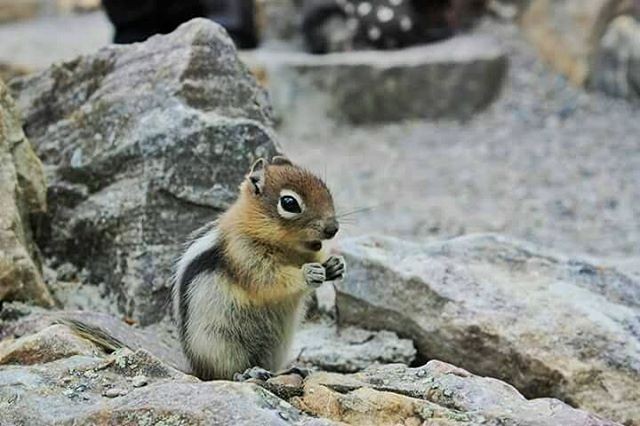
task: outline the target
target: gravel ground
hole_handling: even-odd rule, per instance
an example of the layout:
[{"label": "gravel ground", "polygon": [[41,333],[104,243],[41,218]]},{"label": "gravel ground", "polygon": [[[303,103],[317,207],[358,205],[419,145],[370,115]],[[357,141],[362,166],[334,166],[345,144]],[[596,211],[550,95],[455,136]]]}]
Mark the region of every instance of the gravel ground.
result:
[{"label": "gravel ground", "polygon": [[370,233],[386,234],[411,239],[429,239],[455,236],[473,232],[500,232],[542,244],[572,255],[589,255],[624,261],[632,269],[640,265],[640,107],[572,87],[566,80],[545,68],[513,25],[487,22],[477,30],[495,37],[508,53],[511,67],[501,98],[489,109],[468,122],[417,122],[356,129],[321,125],[298,125],[279,129],[283,145],[292,158],[327,177],[341,211],[365,208],[371,209],[348,217],[343,236]]},{"label": "gravel ground", "polygon": [[[344,218],[343,236],[377,232],[412,239],[428,239],[454,236],[472,232],[500,232],[543,244],[573,255],[586,254],[623,261],[628,267],[640,269],[640,107],[574,88],[564,79],[545,68],[513,25],[487,22],[476,31],[494,36],[509,54],[511,69],[501,97],[490,109],[468,122],[417,122],[354,129],[310,121],[279,129],[283,146],[292,158],[325,175],[333,189],[341,211],[372,208]],[[111,29],[102,12],[79,16],[54,17],[0,26],[0,61],[22,64],[34,69],[96,49],[109,41]]]},{"label": "gravel ground", "polygon": [[89,14],[61,16],[51,16],[20,22],[4,24],[0,25],[0,62],[20,66],[32,70],[37,70],[48,67],[51,63],[63,60],[70,60],[81,54],[90,53],[107,44],[111,41],[112,27],[103,12],[94,12]]}]

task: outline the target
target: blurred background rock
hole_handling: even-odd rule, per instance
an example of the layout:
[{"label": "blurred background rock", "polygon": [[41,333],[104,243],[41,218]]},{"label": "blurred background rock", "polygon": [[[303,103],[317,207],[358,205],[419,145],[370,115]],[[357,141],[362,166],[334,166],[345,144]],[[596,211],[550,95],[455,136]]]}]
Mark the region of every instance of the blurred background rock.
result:
[{"label": "blurred background rock", "polygon": [[98,10],[101,6],[100,0],[2,0],[0,3],[0,23],[17,21],[31,19],[44,16],[61,15],[72,13],[83,13]]}]

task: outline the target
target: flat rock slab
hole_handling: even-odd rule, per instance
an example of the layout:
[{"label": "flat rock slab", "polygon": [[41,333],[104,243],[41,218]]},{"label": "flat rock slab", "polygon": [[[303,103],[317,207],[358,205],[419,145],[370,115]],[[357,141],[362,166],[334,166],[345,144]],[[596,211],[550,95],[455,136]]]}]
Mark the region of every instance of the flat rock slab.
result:
[{"label": "flat rock slab", "polygon": [[392,330],[413,340],[421,357],[445,360],[475,373],[499,378],[513,384],[527,397],[554,397],[627,424],[640,424],[640,324],[637,317],[640,307],[640,282],[609,267],[563,257],[528,244],[493,235],[476,235],[430,244],[417,244],[389,238],[366,237],[345,241],[342,248],[349,266],[348,279],[337,286],[337,303],[343,322],[378,329]]},{"label": "flat rock slab", "polygon": [[324,116],[337,121],[358,124],[390,122],[408,119],[466,118],[488,106],[499,94],[507,69],[507,57],[494,41],[487,37],[470,35],[457,37],[443,42],[395,51],[366,51],[318,55],[270,50],[260,50],[242,53],[242,57],[270,92],[276,112],[282,120],[291,121],[298,120],[303,125]]}]

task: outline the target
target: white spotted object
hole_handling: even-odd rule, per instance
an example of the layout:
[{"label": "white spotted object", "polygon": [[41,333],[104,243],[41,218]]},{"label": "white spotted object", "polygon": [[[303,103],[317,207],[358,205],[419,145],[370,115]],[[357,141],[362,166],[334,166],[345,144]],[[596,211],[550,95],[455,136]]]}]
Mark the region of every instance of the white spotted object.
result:
[{"label": "white spotted object", "polygon": [[376,14],[378,21],[382,23],[386,23],[390,21],[394,18],[394,13],[392,9],[388,7],[384,6],[380,6],[382,7],[379,7]]},{"label": "white spotted object", "polygon": [[367,2],[362,2],[358,5],[357,10],[359,15],[364,17],[370,13],[373,7],[372,7],[371,3]]}]

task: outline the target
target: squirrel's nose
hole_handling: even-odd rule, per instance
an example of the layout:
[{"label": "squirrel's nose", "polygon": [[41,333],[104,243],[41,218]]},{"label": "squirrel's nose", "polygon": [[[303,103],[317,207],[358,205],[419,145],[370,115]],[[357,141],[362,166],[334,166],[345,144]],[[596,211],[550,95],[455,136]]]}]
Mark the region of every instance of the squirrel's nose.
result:
[{"label": "squirrel's nose", "polygon": [[323,231],[324,236],[326,239],[330,239],[334,237],[337,233],[339,229],[339,226],[337,222],[333,222],[327,225],[326,225]]}]

